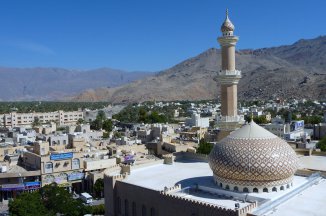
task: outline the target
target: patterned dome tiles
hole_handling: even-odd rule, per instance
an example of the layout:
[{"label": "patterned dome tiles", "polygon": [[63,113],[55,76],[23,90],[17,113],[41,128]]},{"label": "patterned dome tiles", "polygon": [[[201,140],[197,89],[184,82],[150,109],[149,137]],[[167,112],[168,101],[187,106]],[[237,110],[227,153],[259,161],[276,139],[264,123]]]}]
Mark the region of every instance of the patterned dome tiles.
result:
[{"label": "patterned dome tiles", "polygon": [[[232,137],[232,134],[215,145],[209,156],[209,164],[213,172],[216,179],[223,182],[233,182],[236,186],[236,182],[241,183],[241,185],[265,185],[263,184],[270,185],[272,181],[275,184],[287,184],[292,178],[298,167],[298,160],[296,155],[292,148],[283,140],[275,136],[266,136],[269,138]],[[253,129],[260,126],[253,123]]]}]

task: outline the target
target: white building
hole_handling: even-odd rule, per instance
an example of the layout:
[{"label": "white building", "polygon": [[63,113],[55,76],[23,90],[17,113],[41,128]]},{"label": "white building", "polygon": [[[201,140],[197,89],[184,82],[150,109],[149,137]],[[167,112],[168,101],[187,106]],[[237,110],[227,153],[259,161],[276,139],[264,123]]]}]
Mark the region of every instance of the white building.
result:
[{"label": "white building", "polygon": [[201,117],[200,114],[196,113],[194,113],[191,118],[187,119],[186,122],[186,126],[195,127],[208,128],[209,126],[209,118],[207,117]]}]

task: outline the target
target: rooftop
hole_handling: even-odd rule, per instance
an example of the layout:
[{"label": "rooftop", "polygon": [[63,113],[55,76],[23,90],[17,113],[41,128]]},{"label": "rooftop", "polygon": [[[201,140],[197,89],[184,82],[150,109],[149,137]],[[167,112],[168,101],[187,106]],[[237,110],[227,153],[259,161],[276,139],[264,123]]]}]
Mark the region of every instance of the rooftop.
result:
[{"label": "rooftop", "polygon": [[[251,202],[257,201],[259,206],[260,205],[267,202],[276,202],[282,199],[292,193],[294,196],[281,205],[274,208],[286,212],[279,215],[290,215],[285,213],[296,212],[295,208],[296,206],[292,200],[298,200],[303,202],[304,199],[300,198],[303,193],[307,199],[313,198],[308,202],[310,207],[301,207],[304,208],[311,209],[310,215],[315,213],[318,215],[319,208],[315,208],[314,201],[319,205],[324,200],[326,199],[326,193],[317,195],[312,195],[314,191],[326,191],[326,181],[324,178],[318,185],[310,186],[306,189],[300,192],[300,189],[309,183],[309,178],[299,176],[295,176],[293,182],[293,187],[287,190],[283,191],[268,193],[241,193],[224,190],[216,186],[213,180],[213,174],[207,163],[193,160],[183,160],[170,165],[161,164],[157,164],[132,170],[131,174],[121,181],[124,182],[142,187],[158,191],[163,191],[165,187],[172,187],[178,184],[182,185],[180,190],[170,192],[176,196],[180,196],[186,198],[225,207],[230,209],[234,209],[236,203],[240,203],[240,207],[248,206]],[[199,185],[199,190],[194,190],[195,185]],[[300,213],[304,216],[304,212]]]},{"label": "rooftop", "polygon": [[309,215],[320,216],[325,215],[325,211],[323,210],[325,206],[326,192],[325,194],[326,188],[326,181],[324,178],[320,183],[309,188],[303,191],[299,194],[281,205],[273,209],[273,211],[267,213],[266,215],[280,216],[289,215],[304,216]]},{"label": "rooftop", "polygon": [[300,168],[314,170],[326,171],[326,156],[316,156],[312,155],[310,156],[303,156],[299,157],[300,164]]}]

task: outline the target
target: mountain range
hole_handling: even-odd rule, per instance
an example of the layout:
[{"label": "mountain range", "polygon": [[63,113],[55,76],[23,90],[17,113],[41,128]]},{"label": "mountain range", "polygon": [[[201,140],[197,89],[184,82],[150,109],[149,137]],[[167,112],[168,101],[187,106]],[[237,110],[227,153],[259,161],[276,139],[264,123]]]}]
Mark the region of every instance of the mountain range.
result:
[{"label": "mountain range", "polygon": [[[288,98],[301,98],[326,100],[326,36],[321,36],[314,39],[304,40],[300,40],[291,45],[268,48],[240,50],[236,52],[236,68],[242,71],[242,78],[239,83],[238,88],[238,92],[239,98],[244,100],[263,99],[272,99],[277,97]],[[220,69],[221,59],[221,54],[219,49],[211,48],[198,55],[186,60],[176,65],[171,68],[160,72],[152,76],[148,76],[130,83],[112,88],[103,87],[96,89],[89,89],[76,96],[68,99],[75,101],[109,101],[113,103],[127,103],[149,101],[196,100],[218,98],[220,90],[217,74]]]},{"label": "mountain range", "polygon": [[[217,74],[220,69],[221,59],[220,49],[211,48],[196,56],[188,59],[168,69],[156,73],[150,72],[128,72],[120,70],[107,68],[101,68],[93,70],[75,70],[59,68],[14,68],[0,67],[0,100],[5,101],[50,100],[79,101],[108,101],[114,103],[127,103],[160,100],[166,101],[179,100],[197,100],[218,98],[220,89]],[[321,36],[314,39],[300,40],[291,45],[268,48],[240,50],[236,52],[236,68],[242,71],[242,77],[238,86],[238,94],[240,99],[248,100],[259,99],[269,99],[277,97],[290,98],[302,98],[326,100],[326,36]]]},{"label": "mountain range", "polygon": [[128,72],[107,68],[101,68],[93,70],[71,70],[59,68],[10,68],[0,67],[0,100],[5,101],[42,100],[61,100],[66,97],[77,94],[88,89],[103,87],[109,88],[116,87],[153,74],[149,72]]}]

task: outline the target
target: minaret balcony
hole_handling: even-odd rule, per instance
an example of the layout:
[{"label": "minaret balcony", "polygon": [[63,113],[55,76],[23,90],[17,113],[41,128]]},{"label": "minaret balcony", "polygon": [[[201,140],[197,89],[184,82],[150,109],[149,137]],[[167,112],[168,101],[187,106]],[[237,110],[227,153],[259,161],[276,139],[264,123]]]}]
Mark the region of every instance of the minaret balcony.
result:
[{"label": "minaret balcony", "polygon": [[241,71],[237,70],[221,70],[218,74],[218,81],[222,84],[238,84],[238,83],[241,78]]},{"label": "minaret balcony", "polygon": [[244,116],[242,115],[237,115],[235,116],[218,116],[217,118],[217,122],[244,122]]},{"label": "minaret balcony", "polygon": [[220,70],[219,72],[219,76],[240,76],[241,78],[241,71],[239,70]]}]

